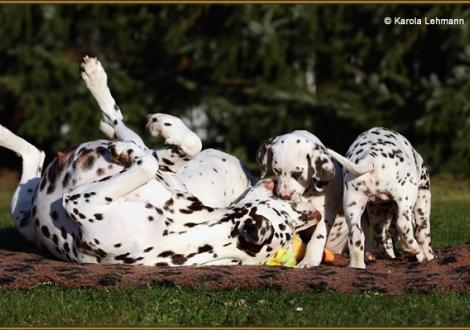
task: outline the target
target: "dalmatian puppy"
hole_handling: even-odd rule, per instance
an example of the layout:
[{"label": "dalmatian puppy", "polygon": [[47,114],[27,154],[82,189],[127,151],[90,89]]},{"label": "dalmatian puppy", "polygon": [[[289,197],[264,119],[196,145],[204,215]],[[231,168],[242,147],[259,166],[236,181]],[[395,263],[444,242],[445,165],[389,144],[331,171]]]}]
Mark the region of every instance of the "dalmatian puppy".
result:
[{"label": "dalmatian puppy", "polygon": [[[350,231],[348,243],[350,254],[350,266],[356,268],[365,268],[364,257],[364,241],[365,237],[360,220],[367,204],[377,205],[393,201],[397,209],[391,209],[385,218],[384,231],[387,231],[394,213],[396,217],[396,226],[403,248],[415,255],[418,261],[431,260],[435,257],[431,248],[430,223],[431,196],[429,175],[423,160],[407,139],[398,133],[388,129],[379,127],[371,129],[359,135],[349,149],[345,157],[329,149],[329,153],[343,166],[344,186],[343,206]],[[389,234],[385,240],[384,245],[386,249],[394,248]],[[413,224],[417,225],[413,234]]]},{"label": "dalmatian puppy", "polygon": [[[117,263],[178,266],[185,265],[203,265],[260,264],[276,250],[289,244],[294,233],[318,222],[320,215],[307,205],[296,205],[273,197],[274,182],[268,180],[257,184],[238,202],[231,207],[219,208],[208,207],[179,183],[172,172],[161,170],[155,152],[142,148],[131,142],[109,141],[102,140],[84,143],[61,157],[56,157],[41,176],[43,153],[33,146],[0,125],[0,145],[18,153],[23,158],[23,170],[20,184],[12,200],[12,215],[21,232],[60,259],[83,263]],[[106,167],[108,176],[103,175],[97,180],[97,172]]]},{"label": "dalmatian puppy", "polygon": [[309,267],[318,266],[321,262],[325,246],[336,253],[341,253],[346,244],[348,231],[342,210],[342,178],[340,165],[332,159],[322,142],[314,135],[307,131],[297,130],[290,133],[278,136],[268,140],[258,149],[257,161],[261,171],[261,177],[265,176],[269,168],[271,168],[277,180],[277,194],[285,200],[302,201],[312,205],[321,215],[321,219],[315,228],[301,233],[301,238],[308,243],[305,256],[298,266],[303,267]]}]

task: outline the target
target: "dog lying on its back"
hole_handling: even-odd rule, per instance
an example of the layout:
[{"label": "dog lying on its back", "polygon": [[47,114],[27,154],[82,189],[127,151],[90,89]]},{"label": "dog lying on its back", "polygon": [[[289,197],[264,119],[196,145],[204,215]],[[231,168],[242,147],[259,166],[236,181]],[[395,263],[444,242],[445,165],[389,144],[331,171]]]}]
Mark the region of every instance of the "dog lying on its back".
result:
[{"label": "dog lying on its back", "polygon": [[[318,213],[309,206],[273,198],[272,191],[274,184],[269,181],[261,182],[249,190],[242,199],[231,206],[219,207],[208,205],[191,192],[177,174],[180,170],[185,171],[187,180],[197,175],[194,186],[201,182],[198,176],[210,178],[222,190],[210,190],[222,196],[208,197],[212,202],[223,204],[228,197],[233,201],[243,186],[251,186],[250,179],[239,164],[232,157],[221,152],[204,153],[208,158],[200,157],[200,140],[177,117],[161,114],[149,116],[149,130],[163,137],[170,146],[161,150],[152,150],[146,147],[141,138],[123,124],[122,115],[107,86],[107,77],[98,61],[86,57],[83,65],[85,82],[97,100],[103,113],[102,130],[120,141],[99,140],[85,143],[66,153],[60,153],[46,169],[42,171],[44,153],[0,125],[0,145],[17,153],[23,160],[22,178],[12,201],[12,215],[18,228],[23,235],[61,259],[77,262],[96,263],[96,262],[178,266],[183,265],[211,265],[260,264],[278,249],[289,245],[294,233],[316,224],[319,220]],[[223,185],[226,179],[223,173],[216,175],[229,162],[238,170],[230,173],[237,182],[228,192]],[[206,166],[190,166],[196,158],[198,163],[205,162]]]}]

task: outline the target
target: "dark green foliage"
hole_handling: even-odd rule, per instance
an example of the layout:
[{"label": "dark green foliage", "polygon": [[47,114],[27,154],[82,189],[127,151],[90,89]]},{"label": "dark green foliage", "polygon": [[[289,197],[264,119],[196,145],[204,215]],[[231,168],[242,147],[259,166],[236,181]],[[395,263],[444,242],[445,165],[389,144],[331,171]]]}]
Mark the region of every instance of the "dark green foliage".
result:
[{"label": "dark green foliage", "polygon": [[[97,126],[100,113],[80,78],[78,65],[83,55],[89,53],[99,56],[108,72],[110,86],[130,125],[144,135],[145,114],[161,111],[183,116],[196,107],[203,107],[209,120],[205,146],[217,147],[241,157],[253,168],[256,150],[262,141],[274,135],[297,129],[309,129],[329,146],[345,153],[349,144],[360,132],[373,126],[385,126],[397,130],[409,138],[430,164],[433,173],[448,172],[470,176],[470,58],[469,37],[470,8],[459,6],[329,6],[297,5],[237,5],[211,6],[207,5],[137,6],[63,6],[0,6],[0,113],[2,123],[49,151],[65,148],[88,139],[100,137]],[[406,25],[385,25],[383,21],[386,16],[415,17],[465,18],[468,24],[452,26]]]}]

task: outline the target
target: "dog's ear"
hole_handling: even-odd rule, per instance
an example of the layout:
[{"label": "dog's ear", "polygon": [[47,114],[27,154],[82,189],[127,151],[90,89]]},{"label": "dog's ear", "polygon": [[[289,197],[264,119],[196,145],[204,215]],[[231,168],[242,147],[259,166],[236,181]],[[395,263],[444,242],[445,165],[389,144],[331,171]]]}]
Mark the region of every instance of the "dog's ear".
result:
[{"label": "dog's ear", "polygon": [[331,155],[328,153],[326,148],[321,144],[314,143],[313,147],[311,152],[307,154],[308,174],[308,187],[314,185],[317,190],[320,191],[332,180],[335,175],[335,167]]},{"label": "dog's ear", "polygon": [[243,225],[241,234],[246,241],[254,244],[258,244],[259,240],[258,229],[257,229],[255,224],[251,221],[246,221]]},{"label": "dog's ear", "polygon": [[242,240],[243,240],[251,244],[261,245],[273,235],[273,229],[272,225],[269,220],[261,216],[257,215],[256,220],[252,219],[245,220],[241,228],[241,232],[240,232]]},{"label": "dog's ear", "polygon": [[307,162],[307,190],[311,188],[313,185],[314,181],[314,177],[315,171],[314,167],[312,163],[312,156],[309,152],[306,156]]},{"label": "dog's ear", "polygon": [[269,167],[273,166],[272,165],[272,158],[273,154],[272,150],[273,142],[276,138],[271,138],[267,140],[263,142],[263,143],[258,150],[256,160],[257,158],[257,163],[260,170],[260,178],[264,178],[268,171]]}]

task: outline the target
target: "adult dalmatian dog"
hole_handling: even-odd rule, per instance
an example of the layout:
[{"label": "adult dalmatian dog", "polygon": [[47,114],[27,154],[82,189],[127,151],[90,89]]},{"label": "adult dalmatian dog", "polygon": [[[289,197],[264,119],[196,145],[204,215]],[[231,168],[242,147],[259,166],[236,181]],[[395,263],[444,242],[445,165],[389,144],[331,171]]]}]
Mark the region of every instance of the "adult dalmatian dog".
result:
[{"label": "adult dalmatian dog", "polygon": [[[269,180],[260,181],[230,206],[218,206],[214,204],[225,204],[237,194],[238,185],[250,186],[249,179],[242,170],[227,192],[208,197],[213,203],[209,205],[193,194],[187,186],[196,187],[204,175],[203,171],[209,171],[213,180],[228,180],[224,173],[219,177],[215,174],[228,169],[225,163],[235,162],[234,166],[240,168],[236,159],[215,151],[200,152],[200,140],[177,117],[161,114],[149,116],[148,129],[153,136],[162,136],[170,147],[155,151],[146,147],[138,136],[124,125],[121,112],[110,94],[105,73],[97,60],[85,57],[83,67],[83,75],[87,86],[95,97],[103,113],[101,129],[109,135],[116,137],[118,141],[101,140],[84,143],[69,152],[60,153],[43,172],[44,153],[4,127],[0,125],[0,145],[17,153],[24,160],[21,178],[12,200],[12,216],[18,229],[25,237],[43,247],[60,259],[83,263],[118,263],[179,266],[184,265],[211,265],[260,264],[279,248],[288,246],[294,233],[316,224],[320,216],[309,204],[292,202],[274,198],[275,181]],[[225,187],[221,182],[214,182],[214,186]],[[181,177],[190,180],[182,182]]]},{"label": "adult dalmatian dog", "polygon": [[[364,231],[361,227],[361,217],[368,203],[377,205],[393,202],[393,208],[386,209],[385,223],[383,227],[384,232],[387,231],[394,214],[396,215],[396,226],[403,248],[416,256],[418,262],[435,258],[431,247],[430,224],[431,196],[429,174],[422,158],[406,138],[394,131],[384,128],[376,127],[360,134],[350,147],[345,157],[329,149],[329,153],[343,166],[344,185],[343,206],[350,230],[348,243],[350,254],[350,266],[356,268],[365,268],[364,255]],[[384,240],[383,244],[393,258],[393,243],[390,235],[382,235]]]},{"label": "adult dalmatian dog", "polygon": [[271,167],[277,181],[277,193],[282,199],[306,202],[313,206],[321,214],[321,219],[314,229],[310,229],[300,233],[302,240],[307,243],[305,256],[297,267],[311,267],[318,266],[321,262],[325,246],[335,253],[341,253],[347,242],[348,230],[342,209],[342,185],[341,166],[332,159],[323,143],[312,133],[302,130],[298,130],[290,133],[274,137],[264,142],[258,150],[257,161],[261,170],[261,174],[263,178]]}]

